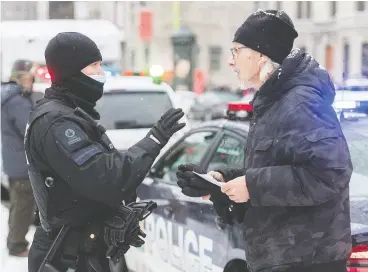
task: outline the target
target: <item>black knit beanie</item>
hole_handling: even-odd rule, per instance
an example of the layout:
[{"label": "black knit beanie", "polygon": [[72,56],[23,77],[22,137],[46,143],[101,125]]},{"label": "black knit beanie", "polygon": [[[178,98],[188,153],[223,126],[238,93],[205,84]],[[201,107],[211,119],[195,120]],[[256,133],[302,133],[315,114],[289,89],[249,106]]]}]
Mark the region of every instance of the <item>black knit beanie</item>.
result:
[{"label": "black knit beanie", "polygon": [[265,55],[275,62],[281,64],[291,51],[293,47],[294,39],[298,37],[298,34],[294,27],[293,23],[289,16],[284,11],[270,10],[258,10],[248,17],[244,23],[238,28],[235,34],[233,42],[238,42],[256,51]]},{"label": "black knit beanie", "polygon": [[102,57],[100,51],[95,43],[88,37],[80,33],[74,32],[61,32],[49,41],[45,51],[45,60],[51,77],[52,83],[60,83],[69,78],[75,75],[88,65],[98,61],[102,61]]}]

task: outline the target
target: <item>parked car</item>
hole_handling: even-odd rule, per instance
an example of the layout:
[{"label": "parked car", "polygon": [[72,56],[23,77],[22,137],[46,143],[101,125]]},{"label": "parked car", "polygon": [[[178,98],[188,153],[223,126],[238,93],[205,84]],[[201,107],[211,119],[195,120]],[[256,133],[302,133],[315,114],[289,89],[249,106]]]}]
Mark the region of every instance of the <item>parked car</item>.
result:
[{"label": "parked car", "polygon": [[188,118],[196,120],[206,121],[223,118],[225,114],[227,108],[227,104],[232,101],[236,101],[241,98],[238,94],[230,92],[209,91],[200,95],[195,101],[190,110],[188,114]]}]

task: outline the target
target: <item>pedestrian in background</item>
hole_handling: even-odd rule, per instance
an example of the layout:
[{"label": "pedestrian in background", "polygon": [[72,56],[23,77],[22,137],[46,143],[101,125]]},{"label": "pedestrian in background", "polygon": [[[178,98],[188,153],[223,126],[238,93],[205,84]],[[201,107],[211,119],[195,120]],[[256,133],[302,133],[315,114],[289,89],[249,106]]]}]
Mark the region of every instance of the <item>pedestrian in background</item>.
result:
[{"label": "pedestrian in background", "polygon": [[347,144],[335,112],[332,107],[335,95],[334,86],[328,74],[313,57],[296,49],[292,51],[294,40],[298,35],[290,18],[285,12],[273,10],[259,10],[248,17],[246,21],[236,31],[231,50],[232,54],[230,65],[244,86],[254,87],[257,91],[252,102],[254,113],[250,126],[245,149],[245,164],[243,169],[222,169],[208,173],[218,180],[225,183],[220,188],[195,176],[192,171],[205,173],[195,165],[181,165],[177,173],[178,183],[184,194],[193,197],[204,196],[212,201],[219,216],[226,220],[234,216],[243,223],[246,258],[250,271],[337,272],[346,272],[346,262],[350,255],[352,245],[350,219],[349,184],[352,173],[352,164]]},{"label": "pedestrian in background", "polygon": [[19,60],[14,63],[11,76],[10,81],[6,83],[2,83],[1,90],[1,135],[3,171],[8,176],[10,196],[9,227],[9,231],[7,239],[7,245],[10,255],[21,257],[28,257],[28,242],[25,237],[32,222],[35,206],[31,185],[28,176],[28,169],[26,161],[24,145],[24,136],[26,127],[33,105],[31,97],[34,78],[31,72],[32,62],[25,60]]}]

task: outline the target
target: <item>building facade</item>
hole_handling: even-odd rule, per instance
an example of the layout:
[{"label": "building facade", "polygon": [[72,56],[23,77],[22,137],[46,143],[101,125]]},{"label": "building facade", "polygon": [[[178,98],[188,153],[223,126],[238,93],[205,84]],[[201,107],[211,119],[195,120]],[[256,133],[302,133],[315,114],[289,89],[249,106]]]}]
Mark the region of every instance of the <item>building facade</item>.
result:
[{"label": "building facade", "polygon": [[[291,16],[299,35],[295,42],[295,47],[299,47],[313,55],[321,65],[325,67],[336,82],[340,82],[344,77],[359,76],[368,76],[368,22],[365,18],[368,14],[368,1],[239,1],[208,2],[196,1],[180,2],[180,8],[173,2],[147,1],[110,1],[106,2],[94,1],[42,1],[36,2],[26,1],[2,2],[2,20],[63,19],[106,19],[111,21],[121,29],[124,40],[122,65],[124,70],[142,70],[151,64],[161,65],[166,71],[173,70],[174,55],[171,37],[178,25],[189,30],[195,34],[197,43],[194,66],[204,72],[206,85],[227,85],[233,87],[238,87],[236,77],[227,64],[230,54],[231,41],[238,26],[253,12],[259,8],[266,9],[281,9]],[[150,25],[152,32],[149,39],[142,39],[140,30],[141,14],[145,11],[151,12],[152,18]]]},{"label": "building facade", "polygon": [[[306,51],[312,55],[330,74],[336,83],[340,83],[344,78],[351,77],[368,76],[368,21],[364,19],[368,14],[368,1],[261,1],[225,2],[201,2],[180,2],[180,25],[189,29],[196,35],[198,46],[198,53],[195,66],[205,72],[207,84],[212,85],[226,85],[237,88],[237,81],[233,72],[229,69],[227,64],[230,52],[231,41],[236,30],[250,14],[260,8],[265,9],[282,9],[291,17],[300,36],[295,41],[294,46]],[[172,2],[148,2],[147,8],[153,12],[153,33],[150,45],[150,62],[161,65],[168,69],[173,69],[173,52],[170,37],[174,30],[175,21]],[[128,67],[139,69],[146,64],[143,55],[142,43],[137,36],[129,45],[135,57],[135,63],[127,63]],[[132,24],[133,28],[137,29],[137,25]],[[139,33],[133,31],[133,35]]]}]

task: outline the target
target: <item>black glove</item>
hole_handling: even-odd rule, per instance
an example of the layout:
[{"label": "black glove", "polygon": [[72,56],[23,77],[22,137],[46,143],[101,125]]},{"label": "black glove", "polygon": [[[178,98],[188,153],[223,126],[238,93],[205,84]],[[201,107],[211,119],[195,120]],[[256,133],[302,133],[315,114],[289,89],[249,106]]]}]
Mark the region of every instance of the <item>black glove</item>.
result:
[{"label": "black glove", "polygon": [[205,196],[210,194],[212,199],[216,199],[227,202],[230,200],[227,195],[221,192],[221,188],[199,177],[192,172],[194,171],[200,174],[204,174],[207,172],[201,168],[197,165],[191,164],[184,164],[179,166],[176,174],[178,178],[177,185],[182,189],[182,193],[188,196],[193,197],[200,197]]},{"label": "black glove", "polygon": [[172,136],[175,133],[181,129],[187,124],[183,123],[178,123],[179,120],[184,116],[184,112],[180,109],[176,109],[172,108],[173,109],[168,110],[152,128],[148,134],[147,133],[148,138],[152,136],[157,139],[161,145],[162,146],[166,145],[169,140]]},{"label": "black glove", "polygon": [[121,205],[116,212],[114,216],[105,221],[104,232],[104,242],[108,248],[106,256],[112,260],[115,263],[129,250],[130,246],[141,247],[145,243],[143,239],[147,236],[140,228],[139,222],[145,219],[152,213],[153,209],[157,208],[157,203],[151,201],[147,202],[133,202],[127,205]]},{"label": "black glove", "polygon": [[192,171],[194,171],[200,174],[204,174],[207,172],[198,166],[193,164],[185,164],[179,166],[176,174],[178,178],[177,184],[182,189],[182,193],[188,196],[193,197],[198,197],[205,196],[211,194],[210,201],[213,202],[214,208],[217,214],[225,223],[229,224],[233,224],[235,218],[240,224],[243,221],[246,210],[250,204],[246,203],[236,203],[230,200],[226,194],[222,193],[219,187],[211,183],[206,181],[195,175]]},{"label": "black glove", "polygon": [[118,208],[114,216],[105,221],[104,234],[104,240],[107,247],[119,247],[122,243],[126,242],[126,238],[130,229],[140,223],[139,222],[133,209],[123,205]]}]

